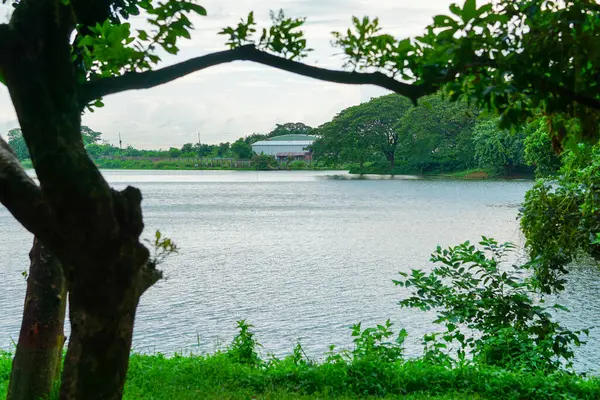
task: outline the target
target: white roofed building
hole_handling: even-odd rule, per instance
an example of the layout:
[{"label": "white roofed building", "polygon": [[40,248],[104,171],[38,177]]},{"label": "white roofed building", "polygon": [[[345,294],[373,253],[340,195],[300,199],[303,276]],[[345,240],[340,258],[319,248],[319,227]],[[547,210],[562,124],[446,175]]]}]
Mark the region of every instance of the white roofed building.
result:
[{"label": "white roofed building", "polygon": [[311,152],[307,149],[318,137],[307,135],[291,134],[287,135],[276,136],[265,140],[256,142],[252,144],[252,149],[255,153],[275,156],[279,160],[289,159],[298,160],[311,160]]}]

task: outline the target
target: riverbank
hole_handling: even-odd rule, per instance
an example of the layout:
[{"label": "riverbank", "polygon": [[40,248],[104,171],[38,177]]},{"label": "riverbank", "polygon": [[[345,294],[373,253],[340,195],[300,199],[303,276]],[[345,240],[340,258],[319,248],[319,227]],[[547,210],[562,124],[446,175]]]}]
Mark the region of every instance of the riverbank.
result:
[{"label": "riverbank", "polygon": [[[128,170],[206,170],[239,171],[255,171],[258,169],[250,164],[250,160],[240,160],[218,159],[207,160],[189,159],[121,159],[115,158],[111,159],[94,159],[93,161],[99,169]],[[261,169],[259,170],[288,170],[321,171],[331,170],[340,171],[347,171],[351,166],[343,166],[333,167],[307,163],[303,161],[297,161],[286,164],[282,164],[275,168]],[[23,160],[22,164],[24,168],[33,168],[32,164],[30,160]]]},{"label": "riverbank", "polygon": [[[123,399],[181,400],[190,399],[329,399],[396,398],[420,400],[425,399],[553,399],[597,399],[600,392],[600,379],[596,377],[585,378],[561,373],[548,375],[510,372],[496,368],[480,366],[468,366],[452,369],[421,361],[407,361],[385,362],[367,359],[350,362],[343,361],[320,363],[313,363],[294,354],[282,360],[274,359],[262,364],[243,362],[235,352],[231,350],[206,356],[177,356],[169,358],[161,355],[132,355]],[[0,354],[0,398],[5,398],[10,372],[10,356]],[[57,399],[56,393],[51,399]]]},{"label": "riverbank", "polygon": [[[493,179],[534,179],[534,173],[529,170],[519,170],[508,173],[502,173],[489,169],[477,168],[450,172],[436,171],[420,171],[408,169],[402,166],[389,170],[386,165],[376,164],[367,165],[360,169],[357,165],[323,166],[316,163],[311,164],[296,161],[288,164],[282,164],[275,168],[265,169],[259,169],[265,171],[284,171],[288,170],[295,171],[348,171],[349,175],[366,176],[370,175],[377,176],[413,176],[429,178],[480,180]],[[127,170],[185,170],[228,171],[254,171],[258,169],[251,165],[249,160],[240,160],[216,159],[209,161],[205,160],[201,162],[193,159],[161,159],[157,160],[147,159],[95,159],[94,162],[99,169]],[[22,161],[23,168],[32,168],[31,160]]]},{"label": "riverbank", "polygon": [[391,170],[385,166],[373,164],[362,168],[355,167],[349,168],[349,174],[356,175],[384,175],[388,176],[403,175],[407,175],[431,178],[462,179],[473,180],[500,179],[534,179],[534,174],[532,170],[524,169],[520,169],[512,171],[496,171],[492,169],[476,168],[448,172],[440,171],[421,171],[409,169],[402,167],[397,167]]}]

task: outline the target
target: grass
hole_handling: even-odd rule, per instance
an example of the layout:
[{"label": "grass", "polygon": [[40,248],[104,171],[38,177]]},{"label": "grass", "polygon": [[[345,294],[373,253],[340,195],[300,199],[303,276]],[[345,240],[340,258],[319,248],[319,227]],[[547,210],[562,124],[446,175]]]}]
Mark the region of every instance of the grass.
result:
[{"label": "grass", "polygon": [[[180,400],[193,399],[362,399],[371,398],[394,399],[437,399],[441,400],[466,399],[600,399],[600,378],[587,378],[561,373],[549,375],[508,372],[498,368],[469,366],[452,369],[420,361],[405,361],[385,362],[364,360],[351,362],[311,363],[291,356],[281,360],[273,360],[256,365],[248,364],[236,359],[232,352],[220,352],[206,356],[195,356],[131,355],[124,399]],[[6,395],[10,370],[10,354],[0,354],[0,399]]]}]

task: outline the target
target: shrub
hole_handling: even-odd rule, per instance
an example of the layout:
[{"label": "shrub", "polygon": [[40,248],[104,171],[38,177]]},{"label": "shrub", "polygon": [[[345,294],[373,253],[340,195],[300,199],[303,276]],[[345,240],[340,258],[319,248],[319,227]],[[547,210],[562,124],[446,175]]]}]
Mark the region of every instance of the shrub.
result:
[{"label": "shrub", "polygon": [[250,329],[254,325],[249,324],[244,320],[237,321],[239,332],[238,334],[234,339],[230,347],[227,352],[228,356],[237,363],[255,366],[261,365],[262,363],[257,350],[261,345],[257,341],[254,334]]},{"label": "shrub", "polygon": [[258,170],[267,170],[276,169],[277,165],[277,161],[274,156],[270,155],[260,154],[261,155],[255,154],[251,160],[251,166]]},{"label": "shrub", "polygon": [[301,160],[296,160],[289,163],[288,167],[293,170],[305,169],[307,167],[307,163],[305,161]]},{"label": "shrub", "polygon": [[570,367],[574,355],[571,347],[581,345],[580,336],[589,331],[570,331],[554,321],[550,311],[567,309],[557,304],[546,306],[543,297],[536,301],[538,296],[536,281],[522,277],[528,266],[501,266],[504,255],[515,247],[510,243],[500,244],[493,240],[484,237],[480,244],[484,250],[478,249],[468,242],[443,250],[438,246],[431,259],[437,266],[429,273],[414,269],[411,274],[401,273],[403,280],[394,281],[396,285],[412,288],[412,296],[399,302],[402,307],[415,307],[424,310],[437,309],[436,323],[445,325],[446,331],[438,334],[426,336],[424,340],[428,348],[429,356],[442,358],[448,354],[447,346],[456,343],[459,363],[465,363],[468,352],[472,355],[473,361],[488,365],[494,365],[513,370],[542,371],[556,371],[566,363],[566,367]]}]

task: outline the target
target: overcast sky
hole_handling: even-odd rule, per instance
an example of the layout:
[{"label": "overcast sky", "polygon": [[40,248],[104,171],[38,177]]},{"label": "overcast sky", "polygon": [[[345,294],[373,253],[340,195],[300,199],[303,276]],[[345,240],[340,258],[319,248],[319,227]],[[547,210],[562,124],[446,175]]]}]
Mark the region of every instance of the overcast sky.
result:
[{"label": "overcast sky", "polygon": [[[83,116],[83,124],[103,133],[105,139],[115,144],[120,131],[124,145],[132,145],[138,148],[166,148],[197,141],[196,131],[200,132],[203,144],[231,141],[254,132],[269,132],[277,123],[302,122],[315,127],[331,118],[342,109],[368,100],[385,92],[375,87],[331,84],[309,79],[247,62],[237,62],[201,71],[160,87],[142,91],[133,91],[109,96],[104,99],[105,107]],[[340,68],[342,63],[330,44],[332,30],[344,30],[350,26],[351,16],[378,16],[385,31],[400,37],[420,35],[436,14],[447,13],[451,0],[226,0],[204,0],[199,2],[207,9],[208,17],[193,18],[195,29],[190,40],[183,40],[180,44],[181,51],[177,56],[163,57],[164,65],[223,49],[225,38],[216,34],[223,27],[235,24],[252,9],[259,24],[269,21],[269,10],[282,8],[288,16],[307,16],[305,31],[311,48],[315,49],[307,63],[332,68]],[[7,90],[0,86],[0,133],[18,125]]]}]

